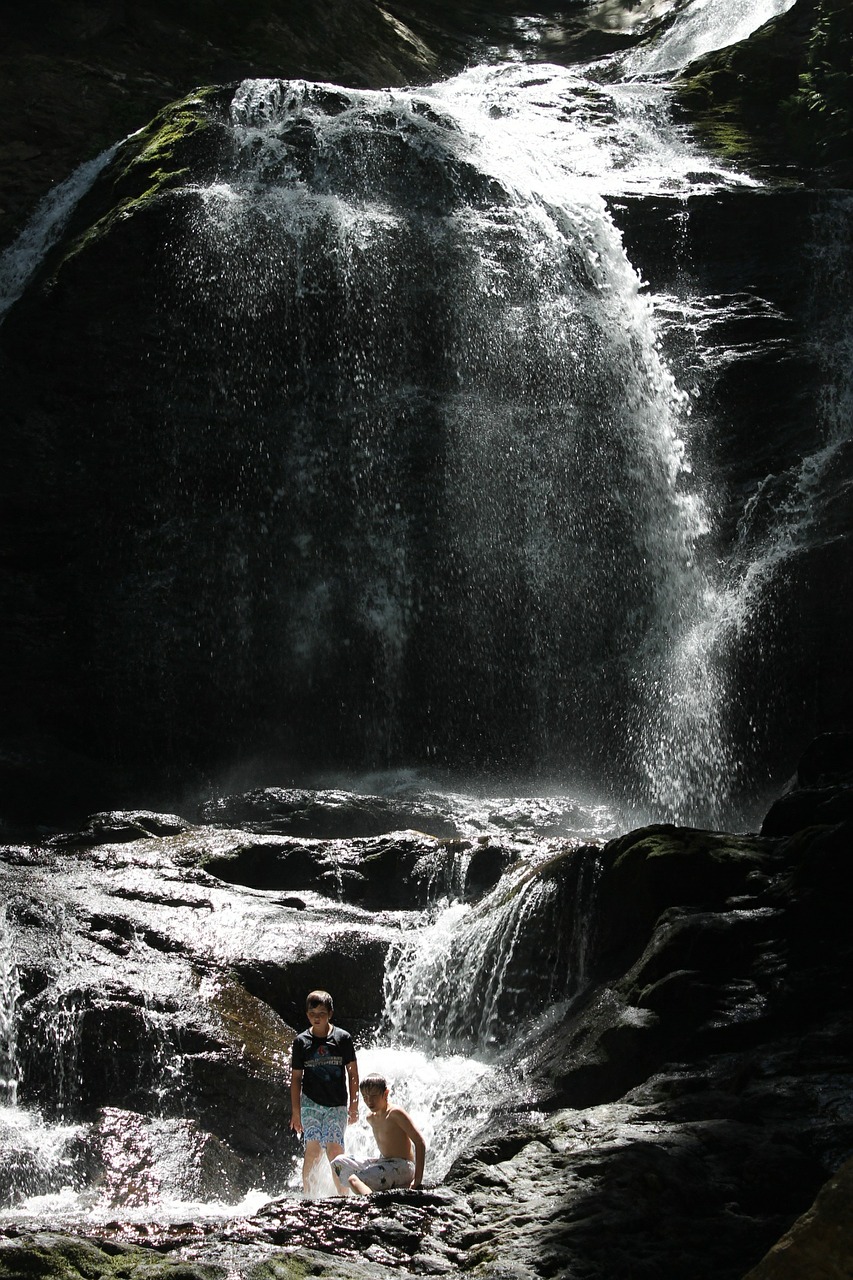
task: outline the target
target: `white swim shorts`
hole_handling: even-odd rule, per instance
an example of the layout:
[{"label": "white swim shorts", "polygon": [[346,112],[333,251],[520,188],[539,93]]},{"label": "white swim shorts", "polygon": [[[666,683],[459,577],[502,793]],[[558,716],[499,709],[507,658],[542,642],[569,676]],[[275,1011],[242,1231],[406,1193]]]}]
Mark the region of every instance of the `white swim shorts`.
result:
[{"label": "white swim shorts", "polygon": [[355,1174],[373,1191],[405,1188],[410,1186],[414,1179],[415,1170],[413,1162],[400,1158],[387,1158],[379,1156],[364,1160],[359,1160],[343,1155],[334,1158],[331,1163],[338,1180],[345,1184],[351,1175]]}]

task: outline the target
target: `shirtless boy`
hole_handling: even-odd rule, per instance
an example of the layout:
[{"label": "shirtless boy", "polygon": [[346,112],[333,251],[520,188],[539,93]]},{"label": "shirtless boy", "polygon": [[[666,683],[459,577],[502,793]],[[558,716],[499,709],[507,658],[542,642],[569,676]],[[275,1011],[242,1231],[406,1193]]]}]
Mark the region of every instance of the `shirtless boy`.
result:
[{"label": "shirtless boy", "polygon": [[[354,1046],[349,1033],[332,1025],[333,1003],[331,995],[324,991],[312,991],[306,999],[306,1014],[310,1027],[295,1038],[292,1051],[291,1107],[292,1111],[291,1128],[304,1138],[304,1155],[302,1172],[303,1190],[307,1196],[324,1149],[330,1163],[343,1152],[346,1125],[358,1119],[358,1072]],[[336,1190],[343,1196],[349,1193],[335,1175]]]},{"label": "shirtless boy", "polygon": [[406,1111],[390,1103],[388,1085],[383,1076],[372,1074],[364,1078],[360,1086],[362,1096],[369,1109],[368,1119],[381,1155],[361,1161],[343,1155],[332,1158],[332,1166],[337,1179],[359,1194],[366,1195],[372,1192],[396,1188],[421,1187],[426,1149],[425,1140]]}]

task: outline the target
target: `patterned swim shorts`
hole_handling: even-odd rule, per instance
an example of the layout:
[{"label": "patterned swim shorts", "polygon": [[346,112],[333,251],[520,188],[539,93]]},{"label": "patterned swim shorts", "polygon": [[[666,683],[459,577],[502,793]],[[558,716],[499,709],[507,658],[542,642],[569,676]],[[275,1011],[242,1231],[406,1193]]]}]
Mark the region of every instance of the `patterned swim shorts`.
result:
[{"label": "patterned swim shorts", "polygon": [[378,1191],[409,1187],[414,1180],[415,1168],[413,1162],[400,1158],[387,1158],[379,1156],[364,1160],[358,1160],[344,1155],[336,1157],[330,1162],[338,1180],[345,1183],[351,1175],[355,1174],[373,1191]]},{"label": "patterned swim shorts", "polygon": [[343,1147],[347,1120],[347,1106],[333,1107],[322,1106],[303,1096],[301,1103],[301,1112],[304,1142],[316,1141],[323,1145],[336,1144]]}]

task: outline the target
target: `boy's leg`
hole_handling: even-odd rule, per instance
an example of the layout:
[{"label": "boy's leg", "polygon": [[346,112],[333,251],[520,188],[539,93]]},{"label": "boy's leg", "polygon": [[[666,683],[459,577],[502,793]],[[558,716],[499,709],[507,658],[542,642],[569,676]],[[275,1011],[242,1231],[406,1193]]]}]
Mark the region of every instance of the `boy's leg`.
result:
[{"label": "boy's leg", "polygon": [[322,1155],[322,1150],[320,1142],[315,1140],[305,1140],[302,1174],[303,1191],[306,1196],[310,1193],[310,1184],[313,1180],[314,1175]]},{"label": "boy's leg", "polygon": [[344,1146],[336,1142],[329,1142],[325,1148],[326,1154],[330,1164],[334,1183],[339,1195],[344,1196],[349,1195],[349,1188],[338,1178],[333,1162],[335,1158],[344,1154]]},{"label": "boy's leg", "polygon": [[369,1195],[372,1193],[370,1188],[356,1175],[352,1174],[348,1180],[349,1184],[353,1191],[360,1195]]}]

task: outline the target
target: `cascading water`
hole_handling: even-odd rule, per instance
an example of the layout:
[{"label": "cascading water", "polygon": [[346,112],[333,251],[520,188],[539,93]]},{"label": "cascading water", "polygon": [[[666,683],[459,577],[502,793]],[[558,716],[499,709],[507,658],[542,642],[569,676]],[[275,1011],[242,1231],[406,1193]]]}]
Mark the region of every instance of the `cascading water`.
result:
[{"label": "cascading water", "polygon": [[115,144],[91,160],[83,163],[66,179],[49,192],[18,237],[0,256],[0,323],[8,310],[21,295],[49,249],[59,238],[76,206],[114,156],[119,144]]},{"label": "cascading water", "polygon": [[746,5],[742,0],[695,0],[692,4],[683,7],[662,37],[649,46],[638,48],[621,60],[622,74],[641,75],[675,71],[704,54],[744,40],[766,22],[791,8],[795,0],[760,0]]},{"label": "cascading water", "polygon": [[17,1049],[17,1008],[20,997],[20,984],[6,912],[0,906],[0,1105],[11,1106],[16,1105],[19,1076],[19,1069]]},{"label": "cascading water", "polygon": [[[184,277],[194,293],[216,281],[216,323],[240,350],[246,326],[265,347],[240,356],[239,394],[256,415],[266,443],[273,420],[280,450],[267,520],[288,552],[280,567],[287,614],[281,628],[292,715],[308,692],[314,733],[317,702],[337,700],[342,734],[362,756],[392,758],[402,752],[447,761],[489,757],[616,780],[670,816],[714,816],[722,805],[729,758],[725,724],[725,679],[690,640],[715,590],[700,559],[708,519],[706,499],[690,477],[688,404],[660,354],[653,310],[602,200],[602,193],[693,182],[698,154],[670,125],[648,86],[629,94],[597,85],[582,71],[481,68],[420,94],[353,92],[295,82],[245,81],[233,101],[234,170],[205,190]],[[746,181],[720,172],[710,183]]]},{"label": "cascading water", "polygon": [[600,866],[597,848],[583,847],[573,852],[567,874],[565,850],[560,854],[560,874],[552,876],[547,845],[532,862],[526,861],[511,869],[495,889],[475,907],[454,900],[445,904],[414,934],[393,947],[386,962],[384,1019],[375,1044],[360,1060],[386,1074],[398,1102],[412,1111],[428,1139],[430,1176],[441,1178],[471,1138],[501,1106],[525,1107],[525,1085],[510,1064],[511,1052],[535,1025],[537,1033],[584,989],[593,943],[591,932],[595,915],[595,892]]},{"label": "cascading water", "polygon": [[70,1168],[69,1147],[77,1133],[73,1126],[46,1124],[39,1115],[18,1105],[18,1093],[23,1071],[18,1051],[21,990],[13,929],[5,909],[0,906],[0,1167],[3,1171],[0,1187],[0,1205],[13,1204],[28,1196],[50,1189],[57,1189],[68,1180]]}]

